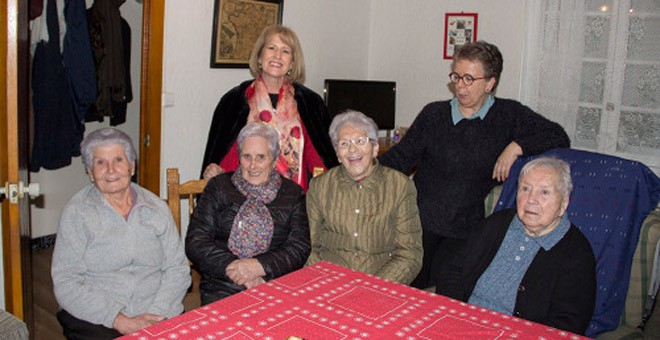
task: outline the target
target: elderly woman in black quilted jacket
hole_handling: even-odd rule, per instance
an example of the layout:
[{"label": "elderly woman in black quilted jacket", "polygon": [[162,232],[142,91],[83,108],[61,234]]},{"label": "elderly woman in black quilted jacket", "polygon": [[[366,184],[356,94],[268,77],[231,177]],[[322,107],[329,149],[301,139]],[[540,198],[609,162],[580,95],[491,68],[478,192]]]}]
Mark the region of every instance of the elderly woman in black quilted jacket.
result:
[{"label": "elderly woman in black quilted jacket", "polygon": [[276,171],[277,157],[280,153],[278,132],[269,124],[249,123],[240,132],[237,138],[240,166],[235,172],[225,173],[212,178],[207,185],[191,218],[185,242],[186,254],[201,275],[200,292],[202,306],[286,274],[303,266],[310,252],[310,238],[303,189],[291,180],[283,177]]}]

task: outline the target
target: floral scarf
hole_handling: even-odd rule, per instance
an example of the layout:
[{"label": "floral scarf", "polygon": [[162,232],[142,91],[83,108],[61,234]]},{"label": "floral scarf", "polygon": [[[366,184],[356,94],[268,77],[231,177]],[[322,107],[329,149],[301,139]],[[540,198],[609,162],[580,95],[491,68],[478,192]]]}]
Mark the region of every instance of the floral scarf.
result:
[{"label": "floral scarf", "polygon": [[279,133],[280,137],[280,146],[281,152],[277,161],[277,169],[279,173],[302,186],[303,177],[301,171],[303,159],[304,138],[302,130],[302,125],[294,96],[295,91],[291,83],[286,78],[279,92],[276,108],[273,108],[263,77],[259,76],[246,90],[247,101],[250,108],[247,122],[267,123],[274,127]]},{"label": "floral scarf", "polygon": [[234,219],[228,242],[228,249],[239,258],[250,258],[263,253],[268,250],[273,234],[274,224],[268,209],[265,205],[272,202],[276,197],[282,182],[282,179],[277,171],[272,171],[266,184],[259,186],[253,185],[243,178],[242,170],[239,166],[230,179],[235,186],[246,198],[239,211]]}]

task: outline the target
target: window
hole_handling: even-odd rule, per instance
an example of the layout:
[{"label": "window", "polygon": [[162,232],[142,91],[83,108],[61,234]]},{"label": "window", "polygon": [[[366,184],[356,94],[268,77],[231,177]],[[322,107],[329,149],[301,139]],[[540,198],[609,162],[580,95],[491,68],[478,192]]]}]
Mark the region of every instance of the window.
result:
[{"label": "window", "polygon": [[535,2],[530,7],[529,24],[538,26],[530,30],[527,53],[531,54],[525,71],[533,73],[524,80],[523,99],[545,116],[562,124],[571,137],[573,147],[610,154],[625,158],[639,160],[660,174],[660,0],[594,0],[568,1],[550,0]]}]

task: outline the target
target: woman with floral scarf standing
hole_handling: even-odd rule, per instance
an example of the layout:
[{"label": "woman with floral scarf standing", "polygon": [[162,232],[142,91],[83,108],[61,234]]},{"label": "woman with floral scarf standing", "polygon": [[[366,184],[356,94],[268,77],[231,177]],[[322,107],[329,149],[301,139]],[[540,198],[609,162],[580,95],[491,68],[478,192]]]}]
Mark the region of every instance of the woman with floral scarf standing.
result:
[{"label": "woman with floral scarf standing", "polygon": [[302,267],[309,255],[311,246],[305,202],[305,194],[301,187],[276,171],[280,150],[280,135],[270,124],[248,123],[240,132],[237,138],[237,149],[240,165],[235,172],[229,172],[213,177],[208,183],[191,218],[185,242],[186,254],[202,277],[200,291],[202,306],[281,276]]},{"label": "woman with floral scarf standing", "polygon": [[247,123],[253,122],[270,124],[279,132],[280,154],[276,156],[276,167],[279,173],[295,182],[307,190],[308,180],[317,168],[328,169],[338,164],[335,153],[327,133],[330,123],[330,115],[321,97],[311,90],[302,85],[305,78],[304,59],[300,43],[295,33],[287,27],[275,25],[266,27],[256,42],[249,60],[250,72],[255,79],[244,82],[226,93],[219,102],[215,110],[209,133],[202,167],[203,171],[202,176],[208,179],[221,173],[235,170],[239,164],[236,139],[239,130]]}]

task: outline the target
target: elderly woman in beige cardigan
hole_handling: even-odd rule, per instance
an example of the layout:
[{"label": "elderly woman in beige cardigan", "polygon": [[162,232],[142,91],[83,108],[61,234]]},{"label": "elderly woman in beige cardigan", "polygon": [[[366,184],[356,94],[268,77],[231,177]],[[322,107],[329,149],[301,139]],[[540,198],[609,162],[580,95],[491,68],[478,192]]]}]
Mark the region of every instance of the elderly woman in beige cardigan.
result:
[{"label": "elderly woman in beige cardigan", "polygon": [[389,280],[409,285],[420,270],[423,255],[421,225],[416,200],[416,190],[412,181],[402,173],[380,165],[376,159],[379,149],[376,123],[358,111],[348,111],[335,117],[330,127],[330,136],[341,166],[335,167],[312,180],[307,195],[307,212],[309,221],[312,249],[307,265],[324,260]]}]

